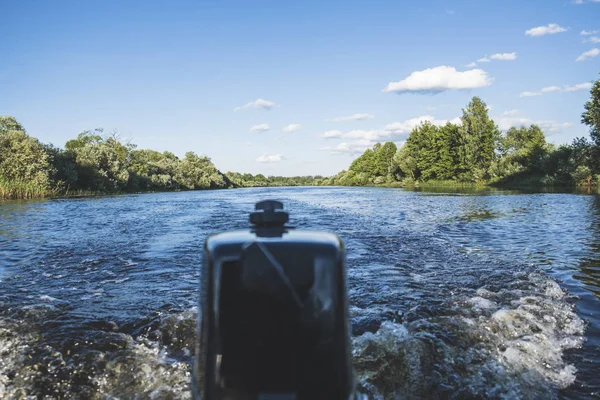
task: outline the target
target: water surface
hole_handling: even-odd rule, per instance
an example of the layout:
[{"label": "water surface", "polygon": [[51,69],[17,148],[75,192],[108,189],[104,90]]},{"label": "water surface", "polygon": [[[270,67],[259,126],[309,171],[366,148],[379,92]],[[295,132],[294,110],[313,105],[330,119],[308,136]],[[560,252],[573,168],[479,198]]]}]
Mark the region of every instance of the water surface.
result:
[{"label": "water surface", "polygon": [[282,200],[291,214],[291,223],[299,228],[322,229],[338,233],[347,245],[354,360],[362,390],[371,398],[589,398],[600,394],[600,198],[590,195],[488,191],[474,193],[412,192],[399,189],[353,188],[259,188],[249,189],[134,195],[96,198],[0,203],[0,399],[45,395],[49,398],[189,398],[189,363],[193,354],[202,243],[209,233],[246,227],[247,215],[256,200],[275,198]]}]

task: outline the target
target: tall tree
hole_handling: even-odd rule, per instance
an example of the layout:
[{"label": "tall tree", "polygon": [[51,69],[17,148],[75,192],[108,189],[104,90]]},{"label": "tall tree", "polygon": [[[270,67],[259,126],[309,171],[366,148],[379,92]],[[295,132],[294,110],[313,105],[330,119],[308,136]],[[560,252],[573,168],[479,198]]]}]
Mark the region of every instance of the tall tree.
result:
[{"label": "tall tree", "polygon": [[467,179],[476,180],[482,180],[487,178],[488,174],[488,170],[492,162],[495,158],[495,149],[497,148],[500,137],[500,132],[494,121],[489,118],[487,105],[478,97],[474,97],[463,111],[463,116],[461,117],[462,125],[460,129],[462,145],[461,166],[465,173]]},{"label": "tall tree", "polygon": [[586,125],[590,128],[590,135],[595,144],[600,147],[600,79],[594,82],[590,91],[591,99],[584,104],[585,111],[582,114],[582,123]]},{"label": "tall tree", "polygon": [[375,158],[375,176],[386,177],[390,171],[391,162],[397,150],[397,146],[392,142],[386,142],[376,151]]}]

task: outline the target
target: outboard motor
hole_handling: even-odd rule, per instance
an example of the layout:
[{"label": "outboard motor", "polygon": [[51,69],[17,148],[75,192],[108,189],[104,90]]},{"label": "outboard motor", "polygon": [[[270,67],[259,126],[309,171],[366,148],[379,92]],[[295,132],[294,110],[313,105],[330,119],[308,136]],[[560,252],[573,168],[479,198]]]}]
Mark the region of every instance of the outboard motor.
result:
[{"label": "outboard motor", "polygon": [[348,326],[348,312],[343,243],[336,235],[323,232],[298,230],[284,225],[289,220],[281,202],[268,200],[255,204],[256,211],[250,214],[251,229],[211,235],[205,242],[199,321],[199,332],[192,384],[195,399],[208,400],[342,400],[355,399],[355,377],[352,365]]}]

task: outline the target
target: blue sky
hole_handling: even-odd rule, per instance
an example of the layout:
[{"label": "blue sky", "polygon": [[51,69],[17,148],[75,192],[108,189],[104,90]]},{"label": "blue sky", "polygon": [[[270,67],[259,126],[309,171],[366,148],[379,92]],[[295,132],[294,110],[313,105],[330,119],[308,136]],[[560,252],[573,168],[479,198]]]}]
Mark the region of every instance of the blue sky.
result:
[{"label": "blue sky", "polygon": [[34,137],[60,146],[83,130],[99,127],[118,131],[140,147],[171,151],[182,157],[188,150],[211,157],[219,169],[274,175],[334,174],[347,167],[355,155],[377,141],[391,140],[401,144],[413,126],[426,118],[440,124],[457,117],[473,95],[480,96],[491,108],[490,114],[501,127],[535,122],[541,124],[551,142],[564,143],[589,132],[579,123],[583,105],[589,96],[588,82],[600,78],[600,0],[491,1],[483,0],[402,2],[398,1],[54,1],[0,1],[0,115],[14,115]]}]

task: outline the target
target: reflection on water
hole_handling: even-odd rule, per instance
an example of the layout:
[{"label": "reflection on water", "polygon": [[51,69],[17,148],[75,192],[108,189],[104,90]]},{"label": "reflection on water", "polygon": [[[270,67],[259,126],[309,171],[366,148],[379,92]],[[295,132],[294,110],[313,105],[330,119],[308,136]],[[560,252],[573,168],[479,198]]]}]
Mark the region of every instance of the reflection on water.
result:
[{"label": "reflection on water", "polygon": [[363,391],[373,398],[544,398],[552,397],[587,398],[600,393],[600,316],[600,201],[597,196],[496,190],[438,189],[431,191],[371,188],[259,188],[253,189],[138,195],[99,198],[0,203],[0,399],[48,395],[59,398],[189,398],[189,362],[193,356],[202,242],[209,233],[245,227],[255,201],[266,198],[283,199],[295,227],[336,231],[346,243],[355,363]]}]

